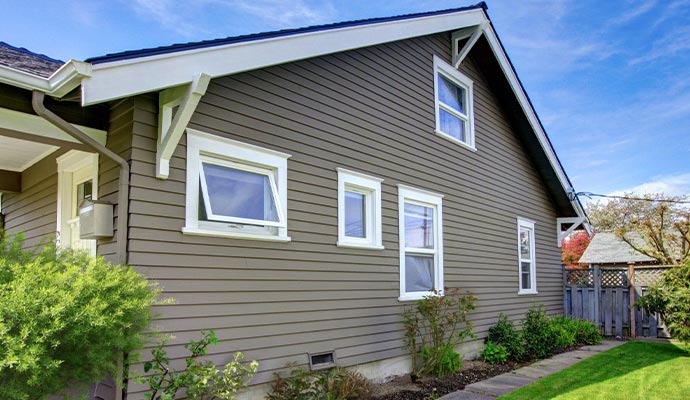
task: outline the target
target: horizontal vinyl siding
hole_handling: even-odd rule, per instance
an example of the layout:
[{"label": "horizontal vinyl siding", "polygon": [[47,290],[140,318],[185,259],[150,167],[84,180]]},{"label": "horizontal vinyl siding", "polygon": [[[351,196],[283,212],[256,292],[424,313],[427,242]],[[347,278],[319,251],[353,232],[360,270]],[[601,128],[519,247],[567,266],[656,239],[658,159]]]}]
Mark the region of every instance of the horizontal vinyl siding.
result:
[{"label": "horizontal vinyl siding", "polygon": [[57,185],[58,179],[56,158],[65,153],[64,151],[58,150],[32,166],[22,173],[22,192],[14,194],[9,193],[3,194],[2,203],[2,211],[5,216],[5,226],[6,232],[12,235],[20,233],[25,237],[25,248],[32,249],[55,239],[55,235],[57,223]]},{"label": "horizontal vinyl siding", "polygon": [[[227,362],[235,350],[261,362],[255,383],[265,382],[288,361],[306,365],[308,352],[335,350],[339,364],[352,365],[406,354],[400,320],[397,185],[401,183],[443,194],[445,285],[475,292],[479,307],[471,316],[480,339],[502,311],[517,319],[537,300],[552,313],[561,311],[560,254],[556,246],[555,213],[551,198],[485,80],[469,57],[462,69],[473,81],[477,153],[434,135],[433,54],[449,59],[449,36],[436,35],[273,67],[213,80],[193,117],[189,127],[291,154],[288,164],[288,244],[183,235],[180,230],[184,225],[186,141],[183,137],[170,163],[170,178],[163,181],[154,178],[157,120],[155,99],[138,98],[133,123],[129,259],[140,271],[155,279],[176,303],[157,307],[159,329],[174,334],[168,352],[178,362],[186,354],[182,345],[197,336],[200,329],[215,329],[221,345],[210,350],[211,358],[219,364]],[[385,179],[382,185],[383,251],[337,248],[337,167],[343,167]],[[536,221],[538,296],[518,296],[516,217]],[[132,383],[129,391],[140,394],[142,387]]]}]

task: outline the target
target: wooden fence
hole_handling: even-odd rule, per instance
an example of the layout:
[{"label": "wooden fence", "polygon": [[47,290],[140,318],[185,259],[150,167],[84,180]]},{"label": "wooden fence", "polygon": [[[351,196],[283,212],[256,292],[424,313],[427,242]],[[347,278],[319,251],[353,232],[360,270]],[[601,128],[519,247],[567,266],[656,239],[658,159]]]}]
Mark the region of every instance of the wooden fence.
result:
[{"label": "wooden fence", "polygon": [[662,322],[655,314],[651,315],[633,306],[634,302],[646,292],[648,286],[657,282],[661,276],[669,267],[661,266],[618,268],[601,268],[596,266],[591,268],[575,269],[564,269],[564,302],[565,314],[572,317],[592,321],[606,336],[655,337],[668,337]]}]

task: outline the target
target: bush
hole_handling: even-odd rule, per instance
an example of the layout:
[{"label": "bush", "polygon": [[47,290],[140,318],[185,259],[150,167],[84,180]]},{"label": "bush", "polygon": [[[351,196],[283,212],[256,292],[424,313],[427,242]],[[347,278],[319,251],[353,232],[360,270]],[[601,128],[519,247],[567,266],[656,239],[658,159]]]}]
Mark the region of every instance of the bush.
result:
[{"label": "bush", "polygon": [[306,400],[342,400],[365,399],[369,397],[371,390],[371,384],[359,372],[347,370],[337,367],[317,372],[310,372],[294,367],[287,378],[275,373],[275,379],[271,387],[271,392],[266,395],[266,400],[291,400],[295,399]]},{"label": "bush", "polygon": [[603,337],[593,322],[584,320],[577,319],[573,319],[574,323],[575,331],[575,340],[577,345],[593,345],[601,343]]},{"label": "bush", "polygon": [[403,320],[407,345],[411,355],[413,375],[433,375],[441,377],[455,372],[462,367],[459,354],[455,353],[455,346],[470,337],[474,337],[472,330],[472,325],[468,319],[469,312],[475,308],[476,298],[471,294],[461,295],[460,289],[449,289],[442,295],[436,292],[416,302],[416,307],[403,311]]},{"label": "bush", "polygon": [[522,334],[524,342],[525,356],[530,359],[541,359],[553,354],[556,349],[558,342],[558,333],[547,316],[541,304],[539,307],[532,307],[527,313],[525,318],[522,322]]},{"label": "bush", "polygon": [[659,313],[664,321],[668,329],[671,336],[685,344],[687,349],[690,350],[690,260],[682,265],[675,266],[665,272],[662,278],[656,285],[649,287],[648,293],[639,299],[636,305],[646,310],[651,313]]},{"label": "bush", "polygon": [[553,328],[556,333],[556,349],[564,349],[572,347],[576,345],[576,335],[577,331],[575,323],[575,320],[564,316],[557,316],[550,319]]},{"label": "bush", "polygon": [[170,367],[167,353],[164,349],[165,339],[152,351],[153,360],[144,364],[144,373],[153,372],[147,379],[150,391],[144,395],[149,400],[174,400],[179,390],[184,390],[186,398],[193,400],[213,399],[232,400],[238,391],[245,388],[258,369],[258,364],[255,360],[248,363],[241,362],[244,357],[243,353],[236,353],[233,360],[220,371],[211,361],[199,359],[206,355],[208,345],[217,345],[217,339],[213,331],[207,332],[201,331],[202,337],[200,341],[192,341],[184,346],[191,354],[186,360],[186,368],[182,370],[175,370]]},{"label": "bush", "polygon": [[520,361],[524,356],[524,351],[523,340],[521,332],[516,329],[512,321],[508,319],[507,315],[501,313],[497,324],[489,329],[488,338],[488,342],[503,346],[507,353],[507,359],[515,361]]},{"label": "bush", "polygon": [[487,342],[486,346],[481,353],[482,358],[487,362],[491,364],[505,364],[508,359],[507,351],[505,347],[499,344],[497,345],[491,342]]},{"label": "bush", "polygon": [[110,374],[118,376],[117,360],[127,353],[141,347],[143,341],[142,332],[150,323],[150,309],[158,293],[144,278],[129,267],[112,265],[101,258],[96,258],[83,253],[60,250],[49,244],[38,255],[22,250],[22,238],[9,236],[0,238],[0,398],[13,400],[42,399],[51,394],[57,393],[78,382],[87,383],[98,381]]}]

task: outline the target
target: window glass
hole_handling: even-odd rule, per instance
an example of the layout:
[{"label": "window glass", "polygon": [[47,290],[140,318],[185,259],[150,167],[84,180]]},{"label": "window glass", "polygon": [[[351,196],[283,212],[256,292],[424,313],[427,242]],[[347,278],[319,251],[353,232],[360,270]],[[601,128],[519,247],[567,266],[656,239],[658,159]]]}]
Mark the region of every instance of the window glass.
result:
[{"label": "window glass", "polygon": [[346,191],[345,194],[345,235],[349,237],[362,238],[366,238],[366,217],[367,195],[361,193]]},{"label": "window glass", "polygon": [[530,231],[526,229],[520,229],[520,250],[521,258],[527,260],[531,260],[531,246]]},{"label": "window glass", "polygon": [[422,292],[431,291],[434,287],[434,255],[413,255],[407,254],[405,257],[405,287],[407,292]]},{"label": "window glass", "polygon": [[240,218],[278,222],[278,215],[269,176],[252,172],[234,169],[207,163],[202,163],[206,180],[206,185],[212,214]]},{"label": "window glass", "polygon": [[405,246],[409,248],[421,248],[430,249],[434,247],[434,235],[433,208],[411,203],[405,203]]},{"label": "window glass", "polygon": [[439,72],[438,76],[439,90],[438,89],[439,96],[439,100],[446,105],[459,112],[465,115],[465,107],[464,103],[465,93],[464,89],[454,84],[441,74]]},{"label": "window glass", "polygon": [[519,289],[519,293],[524,294],[536,294],[536,266],[534,250],[535,246],[534,227],[534,223],[530,221],[518,219],[518,249]]},{"label": "window glass", "polygon": [[521,288],[524,289],[531,289],[531,271],[530,273],[531,266],[531,262],[521,262]]},{"label": "window glass", "polygon": [[465,123],[463,120],[451,114],[443,109],[439,110],[440,123],[440,127],[441,131],[456,139],[462,141],[466,141],[465,134],[465,128],[464,130]]},{"label": "window glass", "polygon": [[79,215],[79,208],[83,201],[92,199],[92,180],[88,180],[77,185],[77,191],[76,206],[75,215]]}]

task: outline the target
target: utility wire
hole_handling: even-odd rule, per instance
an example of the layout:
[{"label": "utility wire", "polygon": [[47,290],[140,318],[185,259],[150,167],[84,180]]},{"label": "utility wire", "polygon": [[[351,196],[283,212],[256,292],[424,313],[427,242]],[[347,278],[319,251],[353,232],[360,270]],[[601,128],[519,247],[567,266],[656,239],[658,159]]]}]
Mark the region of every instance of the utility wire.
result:
[{"label": "utility wire", "polygon": [[577,192],[574,196],[583,196],[588,198],[597,197],[617,199],[632,200],[654,202],[668,203],[681,204],[690,204],[690,200],[680,200],[662,199],[646,198],[623,196],[611,195],[597,194],[589,192]]}]

